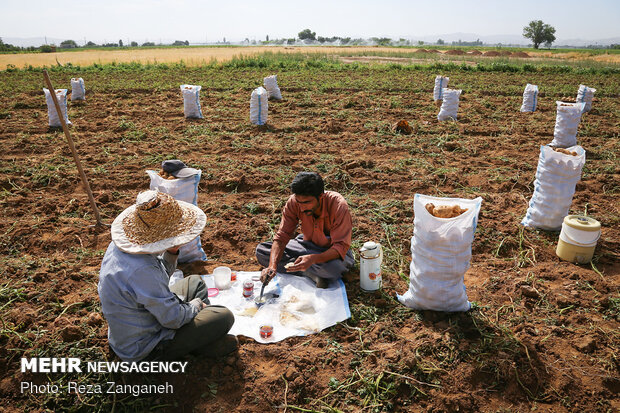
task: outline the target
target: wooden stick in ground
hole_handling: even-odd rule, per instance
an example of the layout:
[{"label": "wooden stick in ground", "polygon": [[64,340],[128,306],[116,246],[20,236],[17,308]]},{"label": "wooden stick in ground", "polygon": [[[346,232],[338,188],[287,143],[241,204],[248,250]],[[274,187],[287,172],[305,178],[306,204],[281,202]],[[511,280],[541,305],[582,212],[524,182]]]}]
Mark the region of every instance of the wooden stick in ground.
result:
[{"label": "wooden stick in ground", "polygon": [[92,209],[93,209],[96,220],[95,228],[107,226],[102,221],[93,195],[89,183],[82,167],[66,122],[61,110],[57,97],[49,76],[45,69],[43,72],[46,83],[53,101],[65,135],[69,144],[70,148],[78,170],[84,187],[88,195]]}]

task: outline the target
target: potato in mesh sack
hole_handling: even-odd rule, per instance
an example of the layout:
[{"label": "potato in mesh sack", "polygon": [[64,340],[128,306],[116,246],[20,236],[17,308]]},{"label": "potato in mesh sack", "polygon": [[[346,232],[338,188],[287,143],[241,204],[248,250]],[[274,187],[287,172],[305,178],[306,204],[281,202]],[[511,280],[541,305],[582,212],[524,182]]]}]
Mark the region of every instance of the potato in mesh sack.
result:
[{"label": "potato in mesh sack", "polygon": [[425,205],[426,210],[432,215],[439,218],[453,218],[459,216],[469,209],[463,209],[458,205],[443,205],[435,206],[432,202]]},{"label": "potato in mesh sack", "polygon": [[167,172],[162,169],[161,169],[158,174],[160,174],[158,175],[164,179],[170,180],[177,179],[177,178]]},{"label": "potato in mesh sack", "polygon": [[573,151],[570,151],[566,149],[562,148],[554,148],[554,151],[564,154],[569,155],[576,156],[578,155],[577,152]]}]

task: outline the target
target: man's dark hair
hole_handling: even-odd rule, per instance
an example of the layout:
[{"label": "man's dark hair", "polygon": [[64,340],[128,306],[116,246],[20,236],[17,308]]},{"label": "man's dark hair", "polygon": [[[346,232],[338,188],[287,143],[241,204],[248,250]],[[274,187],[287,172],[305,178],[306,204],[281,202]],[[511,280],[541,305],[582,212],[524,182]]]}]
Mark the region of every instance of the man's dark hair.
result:
[{"label": "man's dark hair", "polygon": [[324,184],[323,180],[319,174],[314,172],[299,172],[295,177],[291,183],[290,188],[293,194],[307,196],[313,196],[318,198],[324,191]]}]

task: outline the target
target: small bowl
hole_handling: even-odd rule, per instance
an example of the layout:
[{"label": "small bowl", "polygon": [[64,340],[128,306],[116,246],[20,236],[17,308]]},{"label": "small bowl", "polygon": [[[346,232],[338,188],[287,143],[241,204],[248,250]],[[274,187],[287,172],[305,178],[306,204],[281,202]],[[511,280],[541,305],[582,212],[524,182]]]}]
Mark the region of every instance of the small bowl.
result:
[{"label": "small bowl", "polygon": [[219,289],[217,288],[208,288],[208,297],[213,297],[218,295],[219,293]]}]

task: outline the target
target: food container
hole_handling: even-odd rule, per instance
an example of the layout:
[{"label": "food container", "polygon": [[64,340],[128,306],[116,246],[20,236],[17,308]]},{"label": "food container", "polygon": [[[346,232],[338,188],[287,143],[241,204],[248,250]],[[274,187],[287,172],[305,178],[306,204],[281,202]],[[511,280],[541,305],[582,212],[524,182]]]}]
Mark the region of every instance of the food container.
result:
[{"label": "food container", "polygon": [[269,325],[261,325],[259,330],[260,336],[261,338],[266,339],[272,336],[273,332],[273,326]]},{"label": "food container", "polygon": [[367,292],[376,291],[382,287],[381,267],[383,255],[381,244],[370,241],[367,241],[360,250],[360,287],[362,291]]},{"label": "food container", "polygon": [[245,281],[243,284],[243,295],[245,298],[249,298],[253,296],[254,292],[254,283],[251,281]]},{"label": "food container", "polygon": [[577,215],[569,215],[564,218],[560,234],[556,251],[557,256],[563,260],[582,264],[590,262],[593,256],[596,245],[601,233],[601,224],[596,220],[589,217]]},{"label": "food container", "polygon": [[215,287],[220,290],[224,290],[230,288],[231,284],[231,269],[227,267],[216,267],[213,272]]}]

